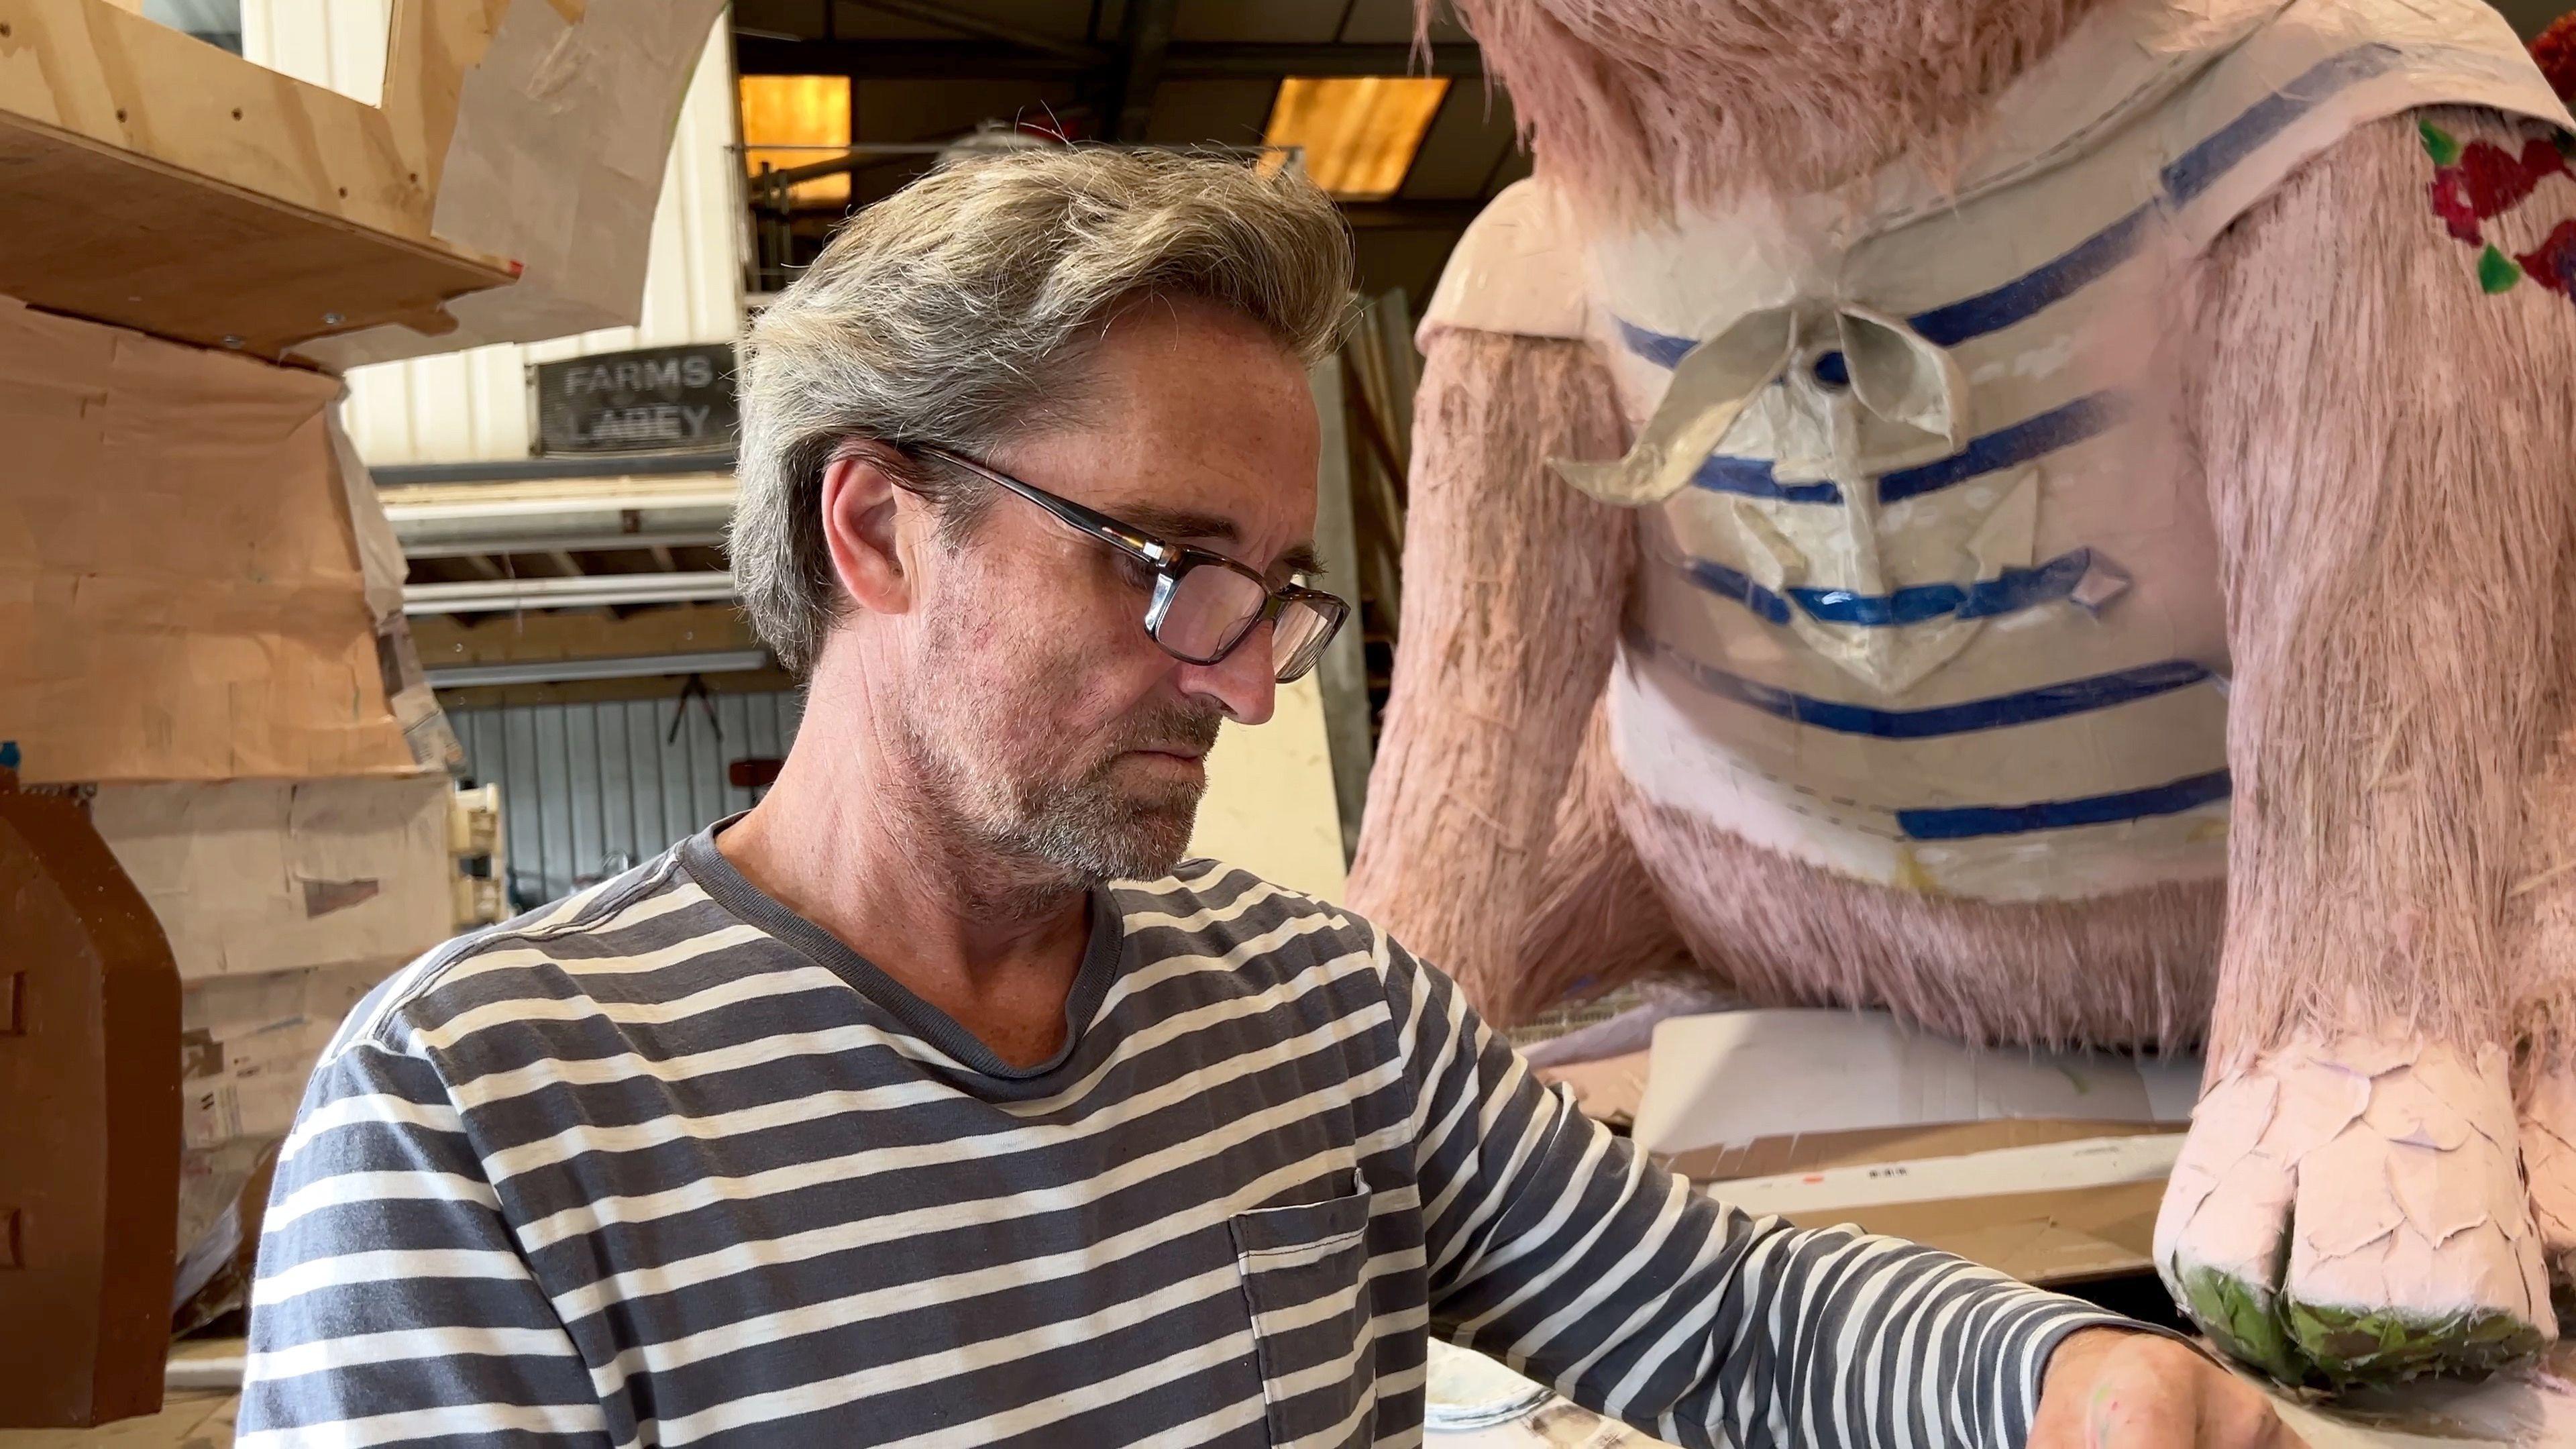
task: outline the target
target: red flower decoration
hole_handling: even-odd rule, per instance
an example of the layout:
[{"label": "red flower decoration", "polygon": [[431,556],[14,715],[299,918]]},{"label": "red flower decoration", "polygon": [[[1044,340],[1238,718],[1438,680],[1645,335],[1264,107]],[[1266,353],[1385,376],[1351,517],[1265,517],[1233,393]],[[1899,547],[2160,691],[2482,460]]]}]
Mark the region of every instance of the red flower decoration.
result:
[{"label": "red flower decoration", "polygon": [[2448,156],[2455,148],[2456,159],[2438,165],[2428,193],[2432,210],[2443,220],[2450,236],[2472,246],[2483,242],[2481,221],[2498,215],[2527,199],[2543,179],[2568,172],[2568,160],[2548,138],[2529,138],[2518,155],[2486,141],[2475,141],[2462,148],[2428,124],[2425,131],[2427,147]]},{"label": "red flower decoration", "polygon": [[2544,76],[2562,99],[2576,104],[2576,13],[2570,13],[2553,22],[2531,43],[2530,50]]},{"label": "red flower decoration", "polygon": [[2560,222],[2538,248],[2516,258],[2527,275],[2544,288],[2576,299],[2576,218]]}]

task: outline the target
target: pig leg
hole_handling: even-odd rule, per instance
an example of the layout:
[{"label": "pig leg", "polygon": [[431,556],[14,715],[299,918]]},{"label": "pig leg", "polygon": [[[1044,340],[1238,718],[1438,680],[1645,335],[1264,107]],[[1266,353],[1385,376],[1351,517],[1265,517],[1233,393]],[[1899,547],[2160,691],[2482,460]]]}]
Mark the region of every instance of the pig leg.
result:
[{"label": "pig leg", "polygon": [[[2519,155],[2524,131],[2485,112],[2401,116],[2357,132],[2305,168],[2219,242],[2210,263],[2198,414],[2222,549],[2234,673],[2228,736],[2234,783],[2228,905],[2207,1087],[2159,1217],[2156,1258],[2177,1298],[2230,1351],[2284,1379],[2349,1380],[2497,1364],[2529,1351],[2556,1330],[2516,1142],[2504,957],[2508,893],[2521,864],[2525,800],[2547,737],[2548,686],[2561,666],[2557,597],[2571,527],[2563,461],[2576,454],[2576,416],[2564,392],[2576,369],[2576,313],[2565,294],[2530,278],[2518,285],[2445,226],[2436,170],[2476,143]],[[2499,216],[2485,238],[2507,250],[2537,245],[2546,228]],[[2562,189],[2542,193],[2556,217],[2576,199]]]},{"label": "pig leg", "polygon": [[1630,791],[1612,756],[1605,714],[1594,712],[1556,822],[1553,840],[1532,887],[1532,906],[1517,943],[1512,978],[1492,999],[1511,1019],[1520,1020],[1557,1002],[1596,995],[1632,981],[1689,970],[1693,961],[1663,899],[1636,854],[1621,813]]},{"label": "pig leg", "polygon": [[2516,993],[2514,1020],[2519,1050],[2517,1093],[2523,1166],[2544,1255],[2559,1286],[2562,1315],[2576,1299],[2565,1290],[2576,1286],[2576,731],[2562,731],[2549,766],[2533,793],[2528,816],[2532,847],[2524,875],[2509,896],[2509,961]]},{"label": "pig leg", "polygon": [[1452,974],[1488,1019],[1506,1026],[1529,1004],[1515,986],[1516,962],[1584,728],[1605,689],[1634,548],[1633,515],[1580,494],[1547,469],[1549,458],[1612,459],[1625,449],[1625,431],[1606,369],[1583,343],[1450,329],[1431,338],[1417,407],[1399,656],[1347,900],[1418,955]]}]

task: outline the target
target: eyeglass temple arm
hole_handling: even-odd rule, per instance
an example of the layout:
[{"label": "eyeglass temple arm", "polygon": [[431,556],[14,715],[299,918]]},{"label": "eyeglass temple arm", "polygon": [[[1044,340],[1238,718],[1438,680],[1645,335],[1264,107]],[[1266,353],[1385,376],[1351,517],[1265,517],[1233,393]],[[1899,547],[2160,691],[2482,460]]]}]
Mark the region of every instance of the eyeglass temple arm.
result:
[{"label": "eyeglass temple arm", "polygon": [[1168,545],[1136,534],[1101,513],[937,447],[921,447],[916,451],[968,471],[1035,504],[1069,526],[1105,541],[1150,565],[1159,566],[1169,561]]}]

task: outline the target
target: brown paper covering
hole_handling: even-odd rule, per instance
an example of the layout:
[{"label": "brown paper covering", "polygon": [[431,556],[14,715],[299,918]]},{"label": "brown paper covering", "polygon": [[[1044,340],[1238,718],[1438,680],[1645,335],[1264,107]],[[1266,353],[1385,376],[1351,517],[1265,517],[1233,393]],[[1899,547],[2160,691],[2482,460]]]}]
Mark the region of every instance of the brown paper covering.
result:
[{"label": "brown paper covering", "polygon": [[292,778],[409,773],[418,768],[388,701],[361,563],[324,414],[340,388],[336,379],[44,313],[0,297],[0,433],[8,439],[6,479],[0,481],[0,737],[19,741],[28,782]]}]

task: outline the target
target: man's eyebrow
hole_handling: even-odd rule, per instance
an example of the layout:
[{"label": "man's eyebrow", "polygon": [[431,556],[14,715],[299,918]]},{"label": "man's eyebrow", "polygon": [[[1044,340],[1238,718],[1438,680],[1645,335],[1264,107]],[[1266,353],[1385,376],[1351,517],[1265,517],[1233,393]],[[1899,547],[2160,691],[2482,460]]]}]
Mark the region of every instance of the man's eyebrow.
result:
[{"label": "man's eyebrow", "polygon": [[[1195,539],[1229,545],[1240,542],[1240,527],[1224,517],[1187,510],[1144,505],[1114,515],[1132,525],[1163,538],[1174,540]],[[1284,552],[1272,570],[1315,577],[1323,573],[1323,564],[1312,543],[1301,543]]]},{"label": "man's eyebrow", "polygon": [[1224,517],[1181,509],[1172,509],[1145,505],[1126,510],[1112,510],[1110,514],[1146,531],[1171,540],[1198,539],[1227,544],[1238,542],[1241,535],[1237,525]]}]

